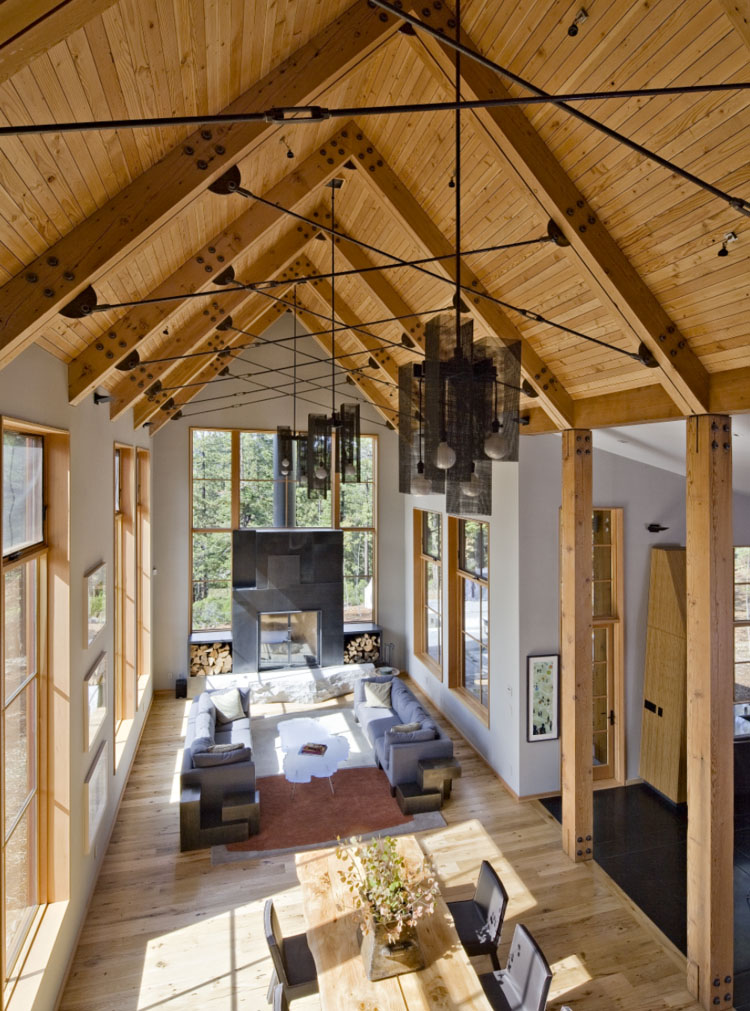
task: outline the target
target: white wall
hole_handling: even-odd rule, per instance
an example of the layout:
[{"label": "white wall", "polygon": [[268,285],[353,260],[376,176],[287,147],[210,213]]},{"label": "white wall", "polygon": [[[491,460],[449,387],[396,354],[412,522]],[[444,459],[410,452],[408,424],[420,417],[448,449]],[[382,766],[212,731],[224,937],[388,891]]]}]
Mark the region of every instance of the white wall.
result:
[{"label": "white wall", "polygon": [[[447,673],[442,683],[413,655],[411,538],[413,507],[445,513],[444,497],[407,497],[404,530],[408,556],[404,574],[410,672],[438,707],[482,754],[513,790],[523,796],[558,791],[560,783],[560,741],[526,742],[527,711],[526,665],[528,654],[559,653],[559,510],[561,502],[561,439],[556,435],[520,438],[520,463],[493,465],[493,515],[489,518],[491,553],[491,601],[490,718],[489,731],[447,686]],[[685,476],[595,449],[593,463],[593,504],[599,507],[624,508],[625,666],[626,777],[638,777],[650,555],[651,547],[685,543]],[[750,543],[750,497],[734,492],[734,538],[736,544]],[[657,522],[669,529],[659,534],[648,533],[646,525]]]},{"label": "white wall", "polygon": [[408,669],[411,675],[436,705],[514,791],[519,791],[519,712],[521,704],[516,660],[519,648],[519,465],[509,463],[493,466],[492,517],[479,517],[489,522],[490,568],[490,595],[489,606],[490,628],[489,720],[488,727],[448,684],[448,665],[445,659],[442,681],[414,655],[413,622],[413,509],[439,511],[443,516],[443,580],[444,646],[447,650],[448,591],[447,522],[444,496],[402,496],[405,500],[404,534],[406,550],[404,574],[407,601],[405,632],[408,644]]},{"label": "white wall", "polygon": [[[685,545],[685,476],[595,449],[593,460],[593,503],[595,507],[624,507],[624,570],[626,773],[628,779],[638,777],[639,768],[650,554],[652,546]],[[519,661],[522,677],[528,654],[559,651],[559,554],[558,535],[561,477],[561,443],[558,435],[521,439],[521,651]],[[558,790],[560,774],[559,742],[526,743],[526,691],[522,693],[521,757],[521,793],[525,795]],[[750,498],[735,491],[733,506],[735,544],[750,543]],[[662,533],[652,534],[646,528],[652,522],[669,528]],[[639,426],[632,427],[636,437]]]},{"label": "white wall", "polygon": [[[154,565],[157,571],[154,583],[154,667],[156,688],[171,688],[176,675],[186,675],[188,660],[190,574],[189,569],[189,459],[191,427],[219,427],[272,429],[292,422],[291,398],[287,397],[255,403],[251,385],[237,380],[214,384],[185,409],[185,417],[164,426],[154,437]],[[378,434],[378,491],[377,622],[383,626],[383,642],[394,642],[393,663],[405,664],[404,623],[404,586],[403,497],[398,494],[398,436],[381,425],[382,420],[372,407],[363,405],[361,424],[363,434]],[[252,349],[247,363],[232,363],[233,372],[253,370],[261,383],[279,386],[288,382],[290,377],[263,373],[263,369],[289,365],[290,353],[281,346],[266,350]],[[303,392],[319,405],[299,399],[297,409],[297,428],[305,428],[308,413],[330,413],[330,390]],[[277,340],[291,334],[290,317],[283,317],[263,334],[264,340]],[[321,364],[315,371],[326,385],[330,383],[330,366]],[[360,396],[352,386],[343,386],[341,399],[352,401]],[[306,351],[321,354],[309,338],[299,344]],[[227,400],[204,399],[227,395]]]},{"label": "white wall", "polygon": [[[130,413],[111,424],[107,405],[95,406],[90,396],[78,408],[68,405],[66,365],[37,346],[32,346],[0,372],[0,414],[70,431],[70,661],[71,667],[70,732],[71,747],[70,764],[70,902],[41,982],[34,1008],[43,1011],[53,1008],[101,862],[142,725],[151,700],[152,684],[146,689],[116,774],[109,777],[109,802],[93,853],[84,854],[83,781],[94,755],[83,748],[83,678],[103,649],[107,651],[109,663],[109,714],[104,732],[109,743],[110,761],[113,754],[113,571],[113,442],[148,447],[149,441],[145,433],[134,433]],[[84,610],[84,572],[102,560],[107,563],[108,618],[106,628],[89,648],[83,646]]]}]

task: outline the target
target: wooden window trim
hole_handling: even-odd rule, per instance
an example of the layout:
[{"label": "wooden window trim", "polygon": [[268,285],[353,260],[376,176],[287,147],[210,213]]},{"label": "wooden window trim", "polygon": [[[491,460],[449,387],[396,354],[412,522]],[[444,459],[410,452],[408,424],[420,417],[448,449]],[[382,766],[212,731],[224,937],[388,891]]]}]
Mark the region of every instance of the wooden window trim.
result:
[{"label": "wooden window trim", "polygon": [[[488,596],[488,616],[489,618],[490,568],[490,531],[488,521],[471,518],[449,516],[447,553],[448,580],[449,686],[459,699],[488,727],[490,726],[490,677],[491,647],[489,621],[487,639],[488,667],[488,685],[486,706],[464,687],[463,645],[463,581],[467,579],[473,581],[486,588]],[[488,569],[486,579],[480,578],[461,569],[459,564],[460,552],[460,525],[465,522],[482,522],[486,528]]]},{"label": "wooden window trim", "polygon": [[[195,631],[193,616],[193,542],[195,534],[227,533],[231,536],[232,530],[239,529],[240,511],[240,486],[250,481],[240,481],[240,437],[242,433],[276,435],[276,429],[191,426],[189,430],[188,450],[189,498],[189,548],[188,611],[190,632]],[[194,432],[227,432],[231,434],[231,527],[193,527],[193,454]],[[333,529],[340,529],[345,532],[362,532],[370,534],[373,545],[372,576],[374,589],[371,621],[376,624],[378,611],[378,561],[379,549],[378,526],[378,463],[379,443],[377,434],[365,433],[362,437],[372,440],[373,452],[372,485],[372,509],[373,525],[364,527],[341,526],[341,477],[334,471],[331,484],[332,505],[331,516]],[[286,489],[294,489],[296,483],[293,478],[267,479],[271,483],[282,482]],[[286,526],[290,525],[289,509],[292,495],[284,493]],[[224,632],[232,625],[199,630],[203,632]],[[335,444],[332,449],[332,460],[335,459]]]},{"label": "wooden window trim", "polygon": [[113,723],[115,745],[113,749],[113,769],[116,771],[123,756],[136,710],[137,690],[136,632],[137,623],[136,546],[136,447],[114,442],[113,453],[113,491],[115,487],[114,477],[115,457],[119,454],[120,466],[119,511],[114,511],[113,532],[114,599],[113,604],[114,628],[114,690]]},{"label": "wooden window trim", "polygon": [[[9,977],[6,981],[3,947],[3,977],[0,983],[0,1007],[9,1008],[19,1002],[25,1006],[32,1005],[41,983],[42,969],[51,956],[68,904],[70,880],[70,665],[70,436],[65,430],[19,419],[0,416],[0,429],[44,436],[43,504],[44,508],[44,544],[31,546],[10,561],[11,567],[37,558],[39,585],[42,592],[39,600],[37,698],[38,825],[37,842],[38,903]],[[0,824],[4,824],[4,799],[0,788]],[[4,747],[2,723],[0,719],[0,755]],[[2,442],[0,438],[0,473],[2,468]],[[2,513],[0,509],[0,543],[2,535]],[[0,582],[0,595],[4,588],[4,577]]]},{"label": "wooden window trim", "polygon": [[[593,617],[593,596],[592,601],[592,628],[612,625],[613,697],[617,716],[613,747],[613,774],[611,778],[596,779],[596,765],[594,769],[594,779],[597,786],[624,784],[627,776],[626,757],[625,660],[625,601],[624,578],[624,508],[593,504],[592,514],[598,511],[610,512],[611,522],[612,606],[612,614],[604,616]],[[593,567],[593,534],[592,530],[592,571]]]},{"label": "wooden window trim", "polygon": [[136,448],[136,509],[135,526],[136,548],[136,642],[135,647],[136,669],[136,709],[140,706],[152,673],[151,634],[152,543],[151,538],[152,521],[151,512],[151,453],[148,449]]},{"label": "wooden window trim", "polygon": [[[750,619],[733,619],[733,698],[734,704],[747,704],[747,700],[738,700],[735,694],[737,681],[735,674],[737,661],[734,643],[734,630],[740,627],[750,627]],[[734,611],[737,582],[733,574],[733,590],[732,595],[733,617]],[[734,545],[733,554],[733,573],[734,571],[734,559],[737,548],[747,548],[749,545],[743,544],[741,545]]]},{"label": "wooden window trim", "polygon": [[[444,633],[445,617],[443,579],[442,514],[433,510],[422,510],[414,508],[413,513],[413,618],[414,653],[420,661],[438,680],[443,681],[444,673],[443,663],[438,663],[427,651],[427,601],[426,568],[427,564],[438,564],[440,575],[440,627],[441,657],[445,656],[444,645]],[[424,553],[424,525],[429,511],[440,517],[441,527],[441,554],[437,559]]]}]

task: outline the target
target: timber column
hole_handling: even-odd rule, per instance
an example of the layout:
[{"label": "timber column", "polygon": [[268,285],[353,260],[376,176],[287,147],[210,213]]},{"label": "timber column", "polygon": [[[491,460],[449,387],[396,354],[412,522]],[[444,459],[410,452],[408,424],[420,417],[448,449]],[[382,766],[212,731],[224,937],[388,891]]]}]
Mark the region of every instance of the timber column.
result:
[{"label": "timber column", "polygon": [[590,430],[571,429],[562,432],[561,602],[562,671],[561,676],[561,695],[562,839],[564,852],[575,861],[590,860],[593,855],[592,688],[592,581],[593,574],[592,495],[592,439]]},{"label": "timber column", "polygon": [[687,678],[687,791],[688,813],[687,863],[687,934],[688,988],[706,1009],[733,1007],[733,847],[734,831],[733,754],[733,551],[731,422],[728,416],[702,415],[687,419],[686,476]]}]

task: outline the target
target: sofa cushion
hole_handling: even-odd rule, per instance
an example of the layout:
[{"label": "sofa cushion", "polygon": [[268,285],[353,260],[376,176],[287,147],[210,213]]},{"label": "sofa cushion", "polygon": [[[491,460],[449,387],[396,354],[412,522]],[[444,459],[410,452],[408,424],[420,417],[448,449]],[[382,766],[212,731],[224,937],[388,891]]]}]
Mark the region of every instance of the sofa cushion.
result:
[{"label": "sofa cushion", "polygon": [[193,755],[193,761],[196,768],[204,768],[214,766],[233,764],[250,760],[251,754],[250,750],[241,745],[236,747],[230,745],[230,750],[225,750],[225,745],[217,745],[207,750]]},{"label": "sofa cushion", "polygon": [[383,737],[387,730],[401,721],[389,710],[381,707],[377,708],[361,705],[358,710],[359,721],[370,743],[374,745],[377,740]]},{"label": "sofa cushion", "polygon": [[252,744],[252,739],[250,725],[250,721],[247,717],[242,720],[237,720],[229,724],[217,725],[215,736],[215,743],[226,743],[239,744],[249,748]]},{"label": "sofa cushion", "polygon": [[197,698],[195,702],[195,710],[196,714],[202,712],[213,712],[215,717],[215,708],[211,696],[212,692],[204,691]]},{"label": "sofa cushion", "polygon": [[421,704],[403,682],[398,680],[393,683],[391,698],[391,706],[402,723],[422,722],[429,717]]},{"label": "sofa cushion", "polygon": [[243,708],[242,701],[238,688],[231,688],[224,691],[212,693],[210,697],[216,711],[216,719],[219,724],[231,723],[244,718],[246,714]]},{"label": "sofa cushion", "polygon": [[195,755],[198,753],[207,751],[215,742],[215,711],[212,706],[211,709],[203,712],[200,711],[196,714],[193,728],[194,736],[190,746],[190,752],[194,763]]},{"label": "sofa cushion", "polygon": [[381,708],[391,708],[391,697],[392,683],[389,681],[381,683],[366,681],[364,685],[364,698],[366,706]]},{"label": "sofa cushion", "polygon": [[402,732],[397,731],[396,727],[391,727],[386,733],[386,747],[390,744],[399,744],[433,740],[438,736],[435,728],[423,727],[414,731]]}]

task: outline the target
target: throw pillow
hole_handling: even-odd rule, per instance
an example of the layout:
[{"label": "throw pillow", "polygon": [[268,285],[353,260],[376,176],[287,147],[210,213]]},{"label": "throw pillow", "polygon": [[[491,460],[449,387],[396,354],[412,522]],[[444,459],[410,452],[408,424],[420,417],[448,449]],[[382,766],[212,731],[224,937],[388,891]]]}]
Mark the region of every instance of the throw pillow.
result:
[{"label": "throw pillow", "polygon": [[233,743],[229,743],[215,744],[208,749],[210,753],[226,753],[242,749],[244,746],[241,742]]},{"label": "throw pillow", "polygon": [[396,728],[392,728],[386,732],[386,740],[387,744],[401,744],[421,742],[432,740],[436,738],[437,734],[433,729],[422,727],[420,729],[410,732],[396,732]]},{"label": "throw pillow", "polygon": [[211,697],[213,703],[216,710],[217,718],[217,722],[221,724],[230,723],[245,717],[245,713],[242,706],[242,702],[239,690],[236,687],[222,692],[214,693]]},{"label": "throw pillow", "polygon": [[413,722],[409,723],[395,725],[390,728],[391,732],[398,733],[411,733],[420,729],[422,724],[419,722]]},{"label": "throw pillow", "polygon": [[365,703],[369,706],[390,708],[391,698],[391,681],[379,684],[370,682],[364,682]]},{"label": "throw pillow", "polygon": [[196,768],[204,768],[221,765],[225,765],[248,761],[251,756],[251,751],[243,746],[231,751],[224,750],[220,751],[215,750],[216,746],[214,748],[194,755],[193,758],[193,763]]}]

